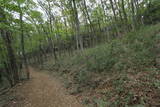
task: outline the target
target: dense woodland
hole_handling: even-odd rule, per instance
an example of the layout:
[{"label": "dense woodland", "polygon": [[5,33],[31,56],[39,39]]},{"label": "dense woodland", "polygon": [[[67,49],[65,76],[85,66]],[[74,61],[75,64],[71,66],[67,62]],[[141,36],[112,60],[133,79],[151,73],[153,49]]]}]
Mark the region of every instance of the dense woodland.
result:
[{"label": "dense woodland", "polygon": [[[77,56],[77,63],[82,57],[82,60],[87,60],[90,58],[92,60],[87,62],[87,70],[101,72],[107,70],[111,70],[117,61],[111,57],[117,58],[116,52],[122,52],[126,49],[121,48],[122,43],[118,41],[122,41],[127,44],[137,43],[137,47],[147,48],[147,46],[152,46],[154,40],[146,43],[149,43],[143,45],[137,41],[134,42],[135,35],[141,35],[137,31],[142,32],[145,26],[151,26],[155,25],[160,22],[160,0],[0,0],[0,87],[12,87],[24,79],[29,79],[30,75],[28,67],[33,65],[37,65],[41,66],[48,60],[52,61],[53,66],[57,64],[58,68],[60,67],[65,57],[70,57]],[[154,65],[156,64],[148,58],[153,57],[148,53],[151,56],[146,56],[143,61],[141,57],[133,57],[136,59],[140,58],[139,62],[142,63],[135,62],[140,69],[151,64]],[[95,59],[91,58],[86,54],[86,50],[96,48],[103,45],[101,48],[94,51],[93,50],[89,50],[92,55]],[[143,37],[137,36],[140,41],[147,40],[152,40],[148,37]],[[129,52],[122,57],[128,59],[127,55],[132,55],[133,51],[128,51]],[[154,34],[158,33],[160,27],[158,26],[152,28],[152,30],[158,29]],[[121,67],[123,63],[117,66],[121,68],[115,70],[125,69]],[[110,47],[114,47],[118,50],[116,51]],[[146,51],[144,49],[143,55],[145,56]],[[101,51],[104,51],[104,53],[96,54]],[[85,77],[84,73],[79,75],[84,77]],[[84,80],[79,80],[80,84]],[[134,46],[130,48],[134,50]],[[151,32],[149,29],[147,32]],[[127,34],[132,36],[126,36]],[[139,50],[136,48],[137,52]],[[108,46],[107,48],[104,46]],[[130,63],[129,61],[126,63]],[[124,67],[128,67],[127,65]]]}]

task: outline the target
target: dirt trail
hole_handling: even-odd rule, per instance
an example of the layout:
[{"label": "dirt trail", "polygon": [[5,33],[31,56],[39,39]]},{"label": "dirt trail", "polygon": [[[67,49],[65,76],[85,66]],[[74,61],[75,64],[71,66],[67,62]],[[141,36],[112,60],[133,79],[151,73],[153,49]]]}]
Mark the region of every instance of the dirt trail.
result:
[{"label": "dirt trail", "polygon": [[22,85],[17,87],[16,90],[16,96],[18,96],[18,100],[14,102],[12,100],[12,103],[10,107],[82,107],[82,105],[78,103],[78,102],[74,96],[68,95],[67,95],[66,91],[62,86],[60,82],[47,74],[42,72],[36,72],[36,70],[32,68],[30,68],[31,74],[31,80],[26,82]]}]

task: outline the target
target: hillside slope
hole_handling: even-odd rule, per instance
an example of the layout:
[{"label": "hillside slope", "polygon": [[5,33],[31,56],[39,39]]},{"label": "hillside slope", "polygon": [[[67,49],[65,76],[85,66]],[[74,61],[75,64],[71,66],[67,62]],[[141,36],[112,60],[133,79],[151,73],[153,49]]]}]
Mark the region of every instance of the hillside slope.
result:
[{"label": "hillside slope", "polygon": [[71,94],[78,96],[79,100],[80,100],[85,104],[97,107],[116,106],[121,106],[121,107],[126,105],[131,106],[136,106],[138,105],[143,107],[150,106],[160,106],[160,72],[159,67],[160,61],[158,57],[160,54],[159,48],[160,38],[160,24],[156,24],[158,25],[154,25],[141,28],[138,32],[131,32],[128,34],[123,36],[122,39],[117,39],[113,40],[108,43],[95,47],[96,48],[87,49],[81,54],[77,53],[72,56],[65,56],[60,59],[57,63],[53,65],[50,60],[43,65],[43,69],[46,69],[54,71],[58,71],[57,73],[64,78],[64,84]]}]

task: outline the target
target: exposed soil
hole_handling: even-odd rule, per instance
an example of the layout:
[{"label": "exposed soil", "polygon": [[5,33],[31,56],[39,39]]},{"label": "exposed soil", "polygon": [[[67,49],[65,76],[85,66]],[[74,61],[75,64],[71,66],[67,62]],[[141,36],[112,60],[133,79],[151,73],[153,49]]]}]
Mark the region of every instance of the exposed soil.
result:
[{"label": "exposed soil", "polygon": [[12,94],[15,94],[15,98],[6,105],[5,107],[82,107],[82,105],[78,102],[74,96],[68,94],[65,88],[63,88],[62,84],[56,79],[55,79],[46,73],[40,72],[37,70],[33,68],[30,68],[31,76],[31,80],[27,81],[26,81],[22,84],[24,85],[20,84],[14,89],[13,88]]}]

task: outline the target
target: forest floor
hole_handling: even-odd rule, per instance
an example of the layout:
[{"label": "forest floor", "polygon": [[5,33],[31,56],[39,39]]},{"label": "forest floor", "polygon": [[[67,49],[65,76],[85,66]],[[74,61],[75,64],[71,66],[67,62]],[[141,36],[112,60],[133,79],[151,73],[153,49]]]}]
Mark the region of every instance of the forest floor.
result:
[{"label": "forest floor", "polygon": [[23,86],[22,83],[12,89],[12,94],[14,94],[14,98],[5,106],[3,107],[82,107],[82,105],[78,102],[74,96],[67,94],[66,89],[64,89],[60,82],[55,77],[55,79],[46,73],[42,72],[40,72],[36,69],[34,68],[30,68],[31,76],[31,80],[27,81],[24,81]]}]

